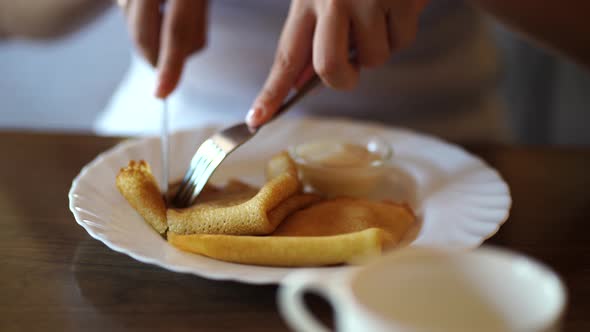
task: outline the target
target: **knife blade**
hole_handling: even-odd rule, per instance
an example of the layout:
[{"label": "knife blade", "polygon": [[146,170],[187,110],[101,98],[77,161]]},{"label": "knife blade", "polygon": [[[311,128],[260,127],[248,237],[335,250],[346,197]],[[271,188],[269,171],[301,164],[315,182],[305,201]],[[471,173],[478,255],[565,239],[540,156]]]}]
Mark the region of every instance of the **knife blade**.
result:
[{"label": "knife blade", "polygon": [[161,130],[161,160],[162,164],[161,185],[162,194],[166,200],[167,197],[169,180],[169,173],[169,118],[167,100],[162,98]]}]

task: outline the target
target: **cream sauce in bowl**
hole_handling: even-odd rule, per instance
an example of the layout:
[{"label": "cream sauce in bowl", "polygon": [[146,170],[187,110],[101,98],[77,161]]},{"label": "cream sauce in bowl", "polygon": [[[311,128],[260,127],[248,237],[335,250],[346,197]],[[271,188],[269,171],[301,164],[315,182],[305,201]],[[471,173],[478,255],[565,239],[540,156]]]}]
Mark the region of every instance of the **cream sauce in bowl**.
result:
[{"label": "cream sauce in bowl", "polygon": [[305,143],[294,147],[289,151],[297,164],[303,182],[312,190],[329,196],[352,196],[357,197],[369,195],[375,188],[384,175],[386,162],[391,158],[391,149],[387,144],[375,137],[352,142],[331,140],[321,140]]}]

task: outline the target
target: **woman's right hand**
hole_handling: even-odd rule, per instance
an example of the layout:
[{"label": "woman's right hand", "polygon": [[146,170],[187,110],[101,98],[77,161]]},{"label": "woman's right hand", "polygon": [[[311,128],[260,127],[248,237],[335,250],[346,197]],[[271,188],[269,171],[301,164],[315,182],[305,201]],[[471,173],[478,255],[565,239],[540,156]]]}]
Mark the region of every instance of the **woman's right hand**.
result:
[{"label": "woman's right hand", "polygon": [[[419,16],[430,0],[292,0],[290,10],[279,41],[274,62],[266,81],[247,116],[246,121],[250,127],[258,127],[270,120],[292,88],[298,88],[313,75],[314,70],[326,85],[332,88],[344,90],[353,88],[357,83],[359,76],[359,68],[380,66],[388,60],[392,54],[410,45],[417,35]],[[356,61],[352,62],[349,57],[351,47],[356,51]]]},{"label": "woman's right hand", "polygon": [[131,36],[139,50],[149,63],[156,67],[158,76],[155,94],[157,98],[165,98],[176,88],[181,76],[185,61],[190,55],[204,47],[206,40],[207,0],[127,0],[123,6],[128,20],[128,26]]}]

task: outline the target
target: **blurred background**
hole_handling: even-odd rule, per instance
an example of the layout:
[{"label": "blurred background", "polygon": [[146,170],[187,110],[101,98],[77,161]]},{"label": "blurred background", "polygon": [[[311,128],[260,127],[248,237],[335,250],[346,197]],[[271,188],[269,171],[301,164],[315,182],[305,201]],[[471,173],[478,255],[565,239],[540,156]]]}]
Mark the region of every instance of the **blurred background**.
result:
[{"label": "blurred background", "polygon": [[[90,10],[84,10],[84,15],[72,11],[57,17],[61,20],[68,20],[71,24],[54,29],[48,26],[26,38],[15,38],[8,35],[0,36],[0,129],[15,129],[86,132],[90,131],[124,76],[130,64],[132,47],[121,10],[111,5],[109,1],[100,1]],[[489,24],[500,52],[500,93],[507,107],[509,124],[513,142],[528,144],[590,144],[590,76],[588,71],[563,58],[547,53],[490,21]]]}]

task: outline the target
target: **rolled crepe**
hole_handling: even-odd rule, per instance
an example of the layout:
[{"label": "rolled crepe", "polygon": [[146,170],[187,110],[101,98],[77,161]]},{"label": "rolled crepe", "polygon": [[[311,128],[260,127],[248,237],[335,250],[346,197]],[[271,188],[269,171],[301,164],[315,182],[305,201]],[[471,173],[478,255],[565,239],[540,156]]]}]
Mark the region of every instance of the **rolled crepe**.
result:
[{"label": "rolled crepe", "polygon": [[306,209],[298,211],[287,218],[275,231],[272,235],[279,236],[328,236],[361,231],[373,227],[382,229],[390,234],[391,245],[396,244],[415,221],[415,217],[412,211],[407,205],[390,202],[371,201],[366,199],[341,197],[325,200]]},{"label": "rolled crepe", "polygon": [[273,158],[265,171],[270,180],[260,190],[235,180],[231,181],[223,188],[207,186],[194,206],[181,210],[169,210],[166,219],[166,207],[150,168],[144,161],[132,162],[118,174],[116,182],[121,193],[152,227],[162,234],[168,229],[168,241],[180,249],[230,262],[272,266],[314,266],[350,263],[381,252],[385,248],[397,244],[415,220],[413,213],[407,206],[388,202],[374,202],[363,199],[349,198],[338,198],[321,201],[319,196],[311,194],[302,194],[295,166],[287,154],[283,153]]},{"label": "rolled crepe", "polygon": [[195,233],[204,234],[259,235],[266,235],[274,231],[282,219],[275,217],[271,217],[271,211],[289,198],[300,192],[301,188],[295,165],[287,153],[282,153],[272,158],[267,168],[268,182],[257,192],[235,193],[231,195],[226,195],[221,198],[197,202],[194,206],[184,209],[169,209],[167,213],[168,226],[170,231],[177,234],[191,234]]},{"label": "rolled crepe", "polygon": [[168,234],[168,241],[179,249],[199,254],[223,261],[246,264],[270,266],[296,267],[301,266],[314,266],[331,265],[352,262],[380,253],[388,235],[384,230],[377,228],[372,228],[357,232],[328,236],[309,237],[271,236],[242,236],[202,234],[180,235],[170,232]]},{"label": "rolled crepe", "polygon": [[412,211],[404,205],[387,202],[374,202],[362,199],[346,198],[336,198],[316,203],[305,209],[297,211],[285,219],[271,236],[243,236],[194,234],[188,235],[180,235],[172,232],[168,232],[168,241],[180,249],[229,262],[273,266],[311,266],[332,265],[359,261],[368,256],[380,253],[383,249],[397,244],[415,220]]},{"label": "rolled crepe", "polygon": [[129,203],[143,218],[148,223],[160,234],[165,233],[168,227],[166,220],[166,204],[161,194],[156,181],[149,166],[144,160],[138,162],[130,161],[127,167],[121,169],[116,178],[116,186],[121,193]]}]

